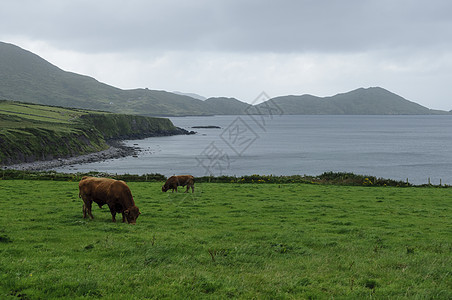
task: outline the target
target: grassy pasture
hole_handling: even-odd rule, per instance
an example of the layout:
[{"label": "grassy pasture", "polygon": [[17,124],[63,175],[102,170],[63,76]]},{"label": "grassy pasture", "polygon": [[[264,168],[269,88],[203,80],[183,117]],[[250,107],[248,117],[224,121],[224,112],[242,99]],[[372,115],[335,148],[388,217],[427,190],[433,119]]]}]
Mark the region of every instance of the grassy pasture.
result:
[{"label": "grassy pasture", "polygon": [[94,220],[83,220],[77,182],[67,182],[23,180],[0,180],[0,299],[99,298],[114,299],[175,298],[183,299],[210,298],[305,299],[348,298],[452,299],[452,197],[450,189],[432,188],[360,187],[325,185],[283,184],[196,183],[195,194],[164,193],[160,190],[162,183],[130,182],[129,186],[142,213],[135,226],[112,222],[108,208],[93,207]]},{"label": "grassy pasture", "polygon": [[0,114],[17,116],[34,121],[41,121],[57,123],[63,123],[70,124],[74,118],[79,118],[82,114],[93,113],[93,111],[85,111],[78,109],[69,109],[60,107],[48,106],[27,103],[13,102],[9,101],[5,101],[1,103],[0,110]]},{"label": "grassy pasture", "polygon": [[74,120],[87,113],[81,110],[69,109],[58,107],[45,106],[32,104],[8,101],[0,101],[0,133],[4,134],[15,131],[20,132],[26,128],[37,128],[56,131],[67,132],[75,131],[72,125]]}]

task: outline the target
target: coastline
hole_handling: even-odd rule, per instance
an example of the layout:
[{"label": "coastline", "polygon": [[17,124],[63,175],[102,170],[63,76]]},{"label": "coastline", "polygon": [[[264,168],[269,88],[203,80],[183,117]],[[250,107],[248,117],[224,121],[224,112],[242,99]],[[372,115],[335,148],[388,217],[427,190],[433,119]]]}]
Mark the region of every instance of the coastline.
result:
[{"label": "coastline", "polygon": [[130,147],[125,145],[122,141],[118,141],[114,140],[106,143],[110,146],[108,149],[101,151],[72,157],[64,158],[59,158],[51,160],[45,161],[37,161],[26,163],[21,163],[10,165],[0,167],[6,170],[37,171],[42,171],[54,168],[68,165],[85,163],[96,162],[111,159],[124,157],[136,155],[139,151],[139,149],[135,147]]},{"label": "coastline", "polygon": [[131,156],[137,155],[141,148],[126,146],[124,143],[125,140],[136,139],[141,139],[159,136],[184,135],[191,135],[197,133],[194,131],[189,131],[182,128],[176,127],[176,130],[172,131],[160,131],[156,133],[121,136],[120,139],[111,139],[105,142],[111,147],[105,150],[66,158],[57,158],[50,160],[43,160],[24,163],[20,163],[8,165],[0,165],[0,169],[8,170],[31,171],[43,171],[55,168],[69,165],[87,163],[104,161],[105,160]]}]

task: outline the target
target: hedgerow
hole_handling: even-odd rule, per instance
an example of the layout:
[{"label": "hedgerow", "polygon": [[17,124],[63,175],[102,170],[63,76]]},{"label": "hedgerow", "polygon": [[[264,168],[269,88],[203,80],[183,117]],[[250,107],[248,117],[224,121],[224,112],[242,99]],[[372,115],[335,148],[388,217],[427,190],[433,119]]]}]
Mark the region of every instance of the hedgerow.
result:
[{"label": "hedgerow", "polygon": [[[258,175],[258,174],[239,176],[207,176],[195,177],[195,182],[201,183],[206,182],[216,183],[263,184],[269,183],[274,184],[307,184],[330,185],[364,186],[373,187],[383,186],[404,187],[416,186],[406,181],[401,181],[351,173],[339,172],[325,172],[318,176],[298,175],[283,176],[267,175]],[[68,181],[79,181],[83,176],[106,177],[129,182],[161,182],[166,181],[167,177],[161,174],[157,173],[139,175],[133,174],[112,174],[101,172],[77,173],[59,173],[55,171],[27,171],[6,169],[1,171],[0,178],[5,180],[10,179],[45,180]],[[421,185],[421,186],[451,187],[447,185],[430,185]]]}]

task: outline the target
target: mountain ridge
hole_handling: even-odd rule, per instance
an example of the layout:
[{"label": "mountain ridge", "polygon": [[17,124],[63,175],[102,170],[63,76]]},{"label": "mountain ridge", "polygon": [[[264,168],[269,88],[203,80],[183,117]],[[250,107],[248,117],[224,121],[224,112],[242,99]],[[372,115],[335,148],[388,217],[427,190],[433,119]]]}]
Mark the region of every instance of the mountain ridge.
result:
[{"label": "mountain ridge", "polygon": [[[0,99],[19,101],[47,105],[99,110],[120,113],[150,116],[221,115],[233,114],[238,115],[257,111],[248,109],[251,105],[234,98],[218,97],[203,100],[192,98],[196,94],[182,93],[173,93],[165,91],[142,88],[123,90],[103,83],[91,77],[63,70],[35,54],[12,44],[0,42]],[[276,104],[286,114],[452,114],[446,111],[432,110],[381,88],[361,88],[348,92],[326,97],[319,97],[307,94],[274,97],[263,103],[253,106],[258,109],[266,105]]]},{"label": "mountain ridge", "polygon": [[257,108],[267,106],[271,106],[273,102],[284,114],[317,115],[399,115],[422,114],[450,114],[447,111],[433,110],[416,103],[408,100],[381,87],[370,87],[368,88],[360,88],[344,93],[340,93],[333,96],[319,97],[307,94],[296,96],[298,95],[281,96],[273,98],[261,104],[257,105]]}]

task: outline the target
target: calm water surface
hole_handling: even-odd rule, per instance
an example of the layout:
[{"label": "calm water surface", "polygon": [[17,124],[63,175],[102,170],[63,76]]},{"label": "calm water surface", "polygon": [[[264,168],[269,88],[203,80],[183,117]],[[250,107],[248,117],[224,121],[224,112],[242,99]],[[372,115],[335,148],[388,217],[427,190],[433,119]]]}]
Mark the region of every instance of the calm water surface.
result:
[{"label": "calm water surface", "polygon": [[[427,183],[429,177],[435,185],[441,179],[443,184],[452,184],[452,116],[297,116],[293,115],[252,117],[247,115],[241,116],[185,117],[170,118],[175,125],[190,130],[198,131],[197,135],[183,136],[159,137],[125,142],[131,146],[138,146],[143,150],[138,157],[130,157],[55,169],[64,172],[78,172],[97,171],[120,174],[125,173],[135,174],[158,173],[169,175],[190,173],[196,176],[211,175],[243,175],[258,174],[291,175],[295,174],[318,175],[326,171],[346,172],[402,180],[417,184]],[[206,126],[208,125],[220,126],[222,129],[192,129],[191,126]]]}]

